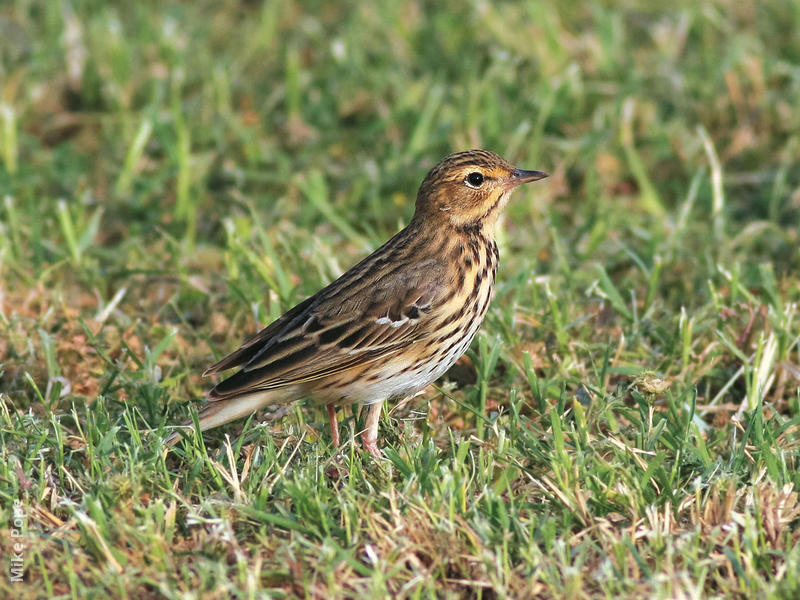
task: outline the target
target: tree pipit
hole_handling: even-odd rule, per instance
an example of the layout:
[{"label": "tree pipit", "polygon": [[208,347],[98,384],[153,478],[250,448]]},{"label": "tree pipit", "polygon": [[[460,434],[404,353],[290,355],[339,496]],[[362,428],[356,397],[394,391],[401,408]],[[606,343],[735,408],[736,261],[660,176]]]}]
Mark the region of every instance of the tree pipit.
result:
[{"label": "tree pipit", "polygon": [[[517,169],[495,153],[483,150],[471,150],[448,155],[427,174],[418,192],[414,215],[408,226],[329,285],[302,302],[243,343],[242,347],[205,370],[204,376],[237,367],[238,371],[209,391],[207,404],[199,413],[200,430],[206,430],[246,416],[267,406],[285,404],[307,397],[327,407],[335,448],[340,444],[335,407],[345,404],[369,405],[365,430],[361,433],[362,445],[375,459],[381,456],[377,443],[380,409],[386,400],[400,400],[419,391],[443,375],[468,348],[486,314],[494,286],[499,253],[494,238],[494,224],[516,186],[547,177],[547,173]],[[169,439],[170,443],[179,437],[176,431]]]}]

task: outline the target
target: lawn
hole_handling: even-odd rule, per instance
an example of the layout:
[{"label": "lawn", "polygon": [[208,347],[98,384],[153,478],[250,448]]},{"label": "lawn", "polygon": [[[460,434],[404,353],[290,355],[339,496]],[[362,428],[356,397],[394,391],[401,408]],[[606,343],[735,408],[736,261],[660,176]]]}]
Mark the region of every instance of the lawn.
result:
[{"label": "lawn", "polygon": [[[800,4],[791,0],[680,2],[344,2],[7,0],[0,5],[0,595],[7,598],[702,598],[798,598],[800,592]],[[498,227],[500,264],[495,298],[479,337],[449,375],[410,401],[389,407],[379,430],[385,459],[375,462],[356,441],[365,416],[349,406],[343,414],[343,448],[333,450],[325,411],[299,404],[209,432],[166,449],[164,437],[197,409],[211,384],[200,373],[248,336],[358,261],[408,222],[419,182],[440,157],[472,146],[495,150],[520,167],[548,171],[551,178],[518,190]]]}]

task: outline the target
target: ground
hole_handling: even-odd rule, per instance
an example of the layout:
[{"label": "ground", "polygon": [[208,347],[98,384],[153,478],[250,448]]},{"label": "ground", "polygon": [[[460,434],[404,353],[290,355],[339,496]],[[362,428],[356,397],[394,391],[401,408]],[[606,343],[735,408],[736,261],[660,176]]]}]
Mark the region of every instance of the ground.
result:
[{"label": "ground", "polygon": [[[416,2],[375,3],[270,1],[134,2],[10,0],[0,5],[0,493],[1,596],[18,598],[431,597],[794,598],[800,596],[800,313],[800,4],[791,1],[674,3]],[[551,178],[517,191],[499,228],[498,292],[480,335],[448,376],[402,406],[389,407],[380,431],[386,459],[378,464],[354,442],[364,416],[345,410],[341,452],[332,449],[324,411],[298,404],[282,416],[263,414],[165,450],[164,437],[197,408],[211,383],[199,374],[248,335],[358,261],[407,222],[424,172],[447,153],[476,146],[497,151],[521,167],[549,171]]]}]

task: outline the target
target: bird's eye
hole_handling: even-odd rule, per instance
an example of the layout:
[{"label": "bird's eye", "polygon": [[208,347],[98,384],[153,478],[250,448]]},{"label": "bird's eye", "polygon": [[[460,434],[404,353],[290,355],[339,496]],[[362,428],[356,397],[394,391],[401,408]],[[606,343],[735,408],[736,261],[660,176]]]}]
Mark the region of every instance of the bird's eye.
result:
[{"label": "bird's eye", "polygon": [[467,175],[466,182],[470,187],[477,188],[481,186],[484,181],[484,177],[481,173],[477,172],[472,172]]}]

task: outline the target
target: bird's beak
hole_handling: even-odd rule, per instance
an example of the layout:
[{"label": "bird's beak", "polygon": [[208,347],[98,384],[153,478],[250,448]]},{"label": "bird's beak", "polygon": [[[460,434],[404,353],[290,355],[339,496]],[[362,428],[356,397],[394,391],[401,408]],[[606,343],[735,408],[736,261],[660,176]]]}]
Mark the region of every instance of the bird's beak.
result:
[{"label": "bird's beak", "polygon": [[548,177],[548,174],[540,171],[532,170],[514,169],[510,176],[507,184],[509,188],[513,188],[525,183],[539,180]]}]

